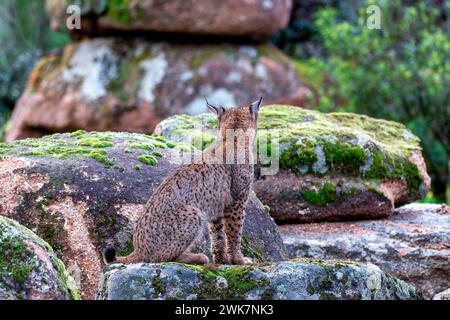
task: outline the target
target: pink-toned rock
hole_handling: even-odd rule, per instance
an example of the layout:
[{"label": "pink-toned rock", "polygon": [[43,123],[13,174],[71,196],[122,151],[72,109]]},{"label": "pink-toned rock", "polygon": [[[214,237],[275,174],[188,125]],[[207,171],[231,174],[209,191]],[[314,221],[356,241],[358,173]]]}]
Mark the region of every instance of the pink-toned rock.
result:
[{"label": "pink-toned rock", "polygon": [[368,221],[336,222],[330,223],[293,224],[278,226],[290,258],[339,259],[348,259],[361,262],[369,262],[377,265],[385,272],[408,282],[421,289],[424,296],[429,299],[438,293],[450,287],[450,211],[448,205],[426,204],[413,203],[396,209],[393,215],[388,218]]},{"label": "pink-toned rock", "polygon": [[[82,298],[89,299],[94,297],[103,266],[102,253],[106,247],[113,246],[117,248],[119,255],[127,255],[132,249],[132,235],[134,224],[154,190],[180,163],[177,159],[182,146],[172,144],[162,138],[134,133],[99,132],[91,133],[79,131],[73,133],[48,136],[43,138],[18,140],[11,143],[0,143],[0,214],[14,219],[31,229],[50,244],[58,255],[79,280]],[[257,261],[278,261],[285,258],[283,245],[274,221],[258,199],[252,196],[247,207],[243,233],[243,253]],[[207,238],[200,249],[209,254]]]},{"label": "pink-toned rock", "polygon": [[11,125],[6,137],[8,141],[21,138],[41,136],[45,134],[78,130],[151,132],[158,122],[170,115],[184,113],[192,115],[206,112],[205,95],[213,103],[228,106],[241,105],[263,95],[266,102],[288,102],[301,106],[306,102],[309,89],[302,85],[289,59],[279,50],[266,44],[248,46],[235,44],[171,44],[164,42],[153,43],[142,39],[129,40],[99,38],[69,45],[61,52],[48,55],[39,62],[30,76],[27,89],[19,100],[12,116]]},{"label": "pink-toned rock", "polygon": [[[139,31],[150,31],[226,35],[270,35],[286,27],[289,21],[292,4],[292,0],[182,0],[160,1],[139,0],[127,1],[107,1],[89,0],[83,2],[81,9],[83,23],[80,32],[96,34],[114,30]],[[73,1],[47,0],[47,7],[53,28],[58,29],[64,27],[67,17],[66,8]]]}]

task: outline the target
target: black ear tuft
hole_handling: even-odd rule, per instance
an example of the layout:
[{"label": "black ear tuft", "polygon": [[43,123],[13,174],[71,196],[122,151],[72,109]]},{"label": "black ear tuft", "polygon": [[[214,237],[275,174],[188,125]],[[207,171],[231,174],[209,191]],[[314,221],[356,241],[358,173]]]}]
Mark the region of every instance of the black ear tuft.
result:
[{"label": "black ear tuft", "polygon": [[260,97],[260,99],[256,101],[254,101],[251,105],[250,103],[249,109],[251,114],[258,114],[259,110],[260,107],[262,103],[263,97]]},{"label": "black ear tuft", "polygon": [[110,263],[114,261],[116,256],[116,250],[114,248],[110,247],[104,251],[104,259],[106,263]]},{"label": "black ear tuft", "polygon": [[219,117],[225,112],[225,108],[221,106],[217,106],[211,105],[208,101],[206,97],[205,96],[206,103],[209,110],[215,114],[216,114],[217,117]]}]

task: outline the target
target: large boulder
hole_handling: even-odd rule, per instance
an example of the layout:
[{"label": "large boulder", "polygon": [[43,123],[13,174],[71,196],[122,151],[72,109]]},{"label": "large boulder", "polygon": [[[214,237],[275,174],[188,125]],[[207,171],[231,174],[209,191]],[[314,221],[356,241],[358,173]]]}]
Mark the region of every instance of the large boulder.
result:
[{"label": "large boulder", "polygon": [[[403,124],[350,113],[331,113],[327,114],[285,105],[271,105],[261,108],[258,126],[258,137],[270,136],[272,153],[278,155],[280,169],[276,174],[264,176],[254,184],[254,189],[258,197],[264,204],[269,206],[271,215],[279,222],[301,222],[341,220],[384,217],[391,214],[393,207],[418,199],[425,195],[430,185],[430,179],[427,173],[418,138],[413,135]],[[217,122],[213,115],[206,114],[193,117],[182,115],[163,120],[154,131],[170,140],[194,144],[199,147],[205,147],[214,141]],[[279,153],[275,149],[275,145],[279,145]]]},{"label": "large boulder", "polygon": [[48,244],[28,229],[13,220],[0,216],[0,300],[58,300],[79,299],[79,292],[74,279],[70,276],[61,260],[58,259],[56,255]]},{"label": "large boulder", "polygon": [[260,265],[240,266],[225,266],[203,267],[173,263],[157,264],[135,264],[129,265],[117,264],[111,265],[104,270],[98,294],[98,299],[126,300],[186,299],[190,300],[217,299],[234,299],[257,300],[273,299],[278,300],[332,300],[336,299],[345,300],[399,300],[421,299],[421,293],[410,285],[393,277],[386,275],[375,265],[365,265],[347,261],[325,261],[303,260],[284,261],[284,262]]},{"label": "large boulder", "polygon": [[150,42],[144,39],[99,38],[71,44],[59,52],[49,54],[39,61],[30,76],[27,88],[19,100],[13,113],[9,130],[6,137],[7,141],[29,137],[37,137],[49,133],[73,131],[77,129],[103,131],[127,131],[147,133],[152,131],[158,122],[170,115],[184,113],[193,115],[206,111],[205,96],[213,103],[231,106],[241,105],[263,94],[268,102],[281,102],[301,105],[305,100],[309,90],[300,83],[295,70],[287,57],[280,50],[265,44],[250,46],[234,44],[171,44],[164,42]]},{"label": "large boulder", "polygon": [[[108,132],[104,133],[78,131],[68,134],[59,134],[37,139],[19,140],[9,144],[0,144],[0,191],[0,213],[16,220],[30,228],[47,241],[70,269],[80,276],[82,298],[93,298],[103,265],[101,253],[108,246],[116,246],[119,255],[126,255],[132,251],[132,235],[134,224],[155,188],[183,161],[187,163],[191,158],[186,146],[172,144],[159,137],[140,134]],[[280,260],[285,257],[282,241],[276,229],[276,225],[262,204],[253,195],[247,207],[243,236],[243,252],[257,261]],[[208,251],[206,242],[201,249]]]},{"label": "large boulder", "polygon": [[[234,0],[182,0],[160,1],[136,0],[132,1],[112,0],[108,1],[102,0],[88,0],[81,3],[82,24],[81,30],[73,30],[79,33],[92,35],[103,34],[113,31],[149,31],[225,35],[270,35],[286,27],[289,22],[292,0],[254,0],[250,1]],[[53,28],[58,30],[65,27],[67,18],[66,9],[74,1],[66,0],[47,0],[47,8]]]},{"label": "large boulder", "polygon": [[437,293],[450,287],[450,214],[439,205],[417,204],[411,204],[397,209],[392,217],[381,220],[338,223],[324,223],[285,225],[278,227],[290,257],[302,257],[320,259],[351,259],[357,261],[374,263],[384,271],[408,282],[413,284],[422,291],[426,298],[431,298]]}]

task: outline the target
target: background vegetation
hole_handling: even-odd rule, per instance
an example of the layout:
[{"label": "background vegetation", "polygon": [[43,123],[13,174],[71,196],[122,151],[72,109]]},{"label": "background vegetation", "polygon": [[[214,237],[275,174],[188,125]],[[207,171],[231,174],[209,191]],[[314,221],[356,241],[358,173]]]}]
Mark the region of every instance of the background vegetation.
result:
[{"label": "background vegetation", "polygon": [[5,132],[7,120],[16,102],[25,86],[28,75],[31,71],[35,63],[44,53],[56,48],[61,47],[70,41],[68,35],[55,32],[50,29],[48,20],[45,10],[45,0],[2,0],[0,4],[0,118],[0,141]]},{"label": "background vegetation", "polygon": [[[427,165],[433,181],[434,195],[430,194],[428,201],[443,201],[449,191],[450,83],[450,46],[448,13],[450,9],[450,1],[413,1],[383,1],[360,1],[352,6],[347,1],[345,5],[339,2],[333,7],[324,7],[316,11],[310,23],[299,20],[291,21],[291,27],[275,37],[273,41],[295,58],[297,67],[304,80],[316,90],[310,106],[323,111],[347,111],[361,113],[376,117],[402,122],[421,138]],[[372,30],[366,27],[366,20],[369,15],[366,11],[367,5],[377,3],[381,9],[381,30]]]},{"label": "background vegetation", "polygon": [[[272,38],[272,42],[292,57],[302,78],[315,90],[309,107],[327,111],[350,111],[402,122],[421,138],[427,164],[433,180],[433,192],[426,201],[444,201],[446,192],[450,200],[449,162],[450,94],[450,29],[449,24],[450,0],[438,1],[387,0],[371,1],[360,0],[346,1],[306,1],[294,0],[294,8],[290,26]],[[25,85],[28,74],[38,58],[44,53],[64,45],[68,42],[68,36],[50,30],[44,7],[44,0],[2,0],[0,7],[0,108],[0,138],[4,134],[6,120]],[[367,5],[377,3],[381,9],[381,30],[371,30],[366,27]]]}]

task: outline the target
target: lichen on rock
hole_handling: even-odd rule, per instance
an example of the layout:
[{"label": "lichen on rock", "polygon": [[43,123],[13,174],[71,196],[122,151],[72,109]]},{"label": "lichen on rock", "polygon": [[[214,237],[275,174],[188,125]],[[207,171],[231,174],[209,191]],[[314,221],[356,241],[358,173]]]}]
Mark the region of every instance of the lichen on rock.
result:
[{"label": "lichen on rock", "polygon": [[[230,107],[251,99],[258,95],[264,95],[267,101],[283,101],[301,105],[305,100],[306,92],[287,56],[277,49],[265,44],[246,46],[234,43],[220,43],[202,44],[188,41],[174,42],[159,41],[155,42],[140,38],[127,39],[110,37],[90,39],[71,43],[61,50],[47,54],[39,61],[29,77],[27,89],[20,99],[12,117],[11,126],[6,137],[7,141],[24,138],[41,136],[47,133],[72,131],[78,129],[104,131],[127,131],[147,133],[152,131],[157,123],[168,116],[181,113],[198,114],[206,111],[205,94],[214,103]],[[262,73],[264,69],[264,79],[260,78]]]},{"label": "lichen on rock", "polygon": [[[279,146],[279,160],[280,172],[272,177],[268,176],[255,183],[255,191],[262,201],[273,209],[271,213],[279,220],[298,220],[307,221],[332,218],[339,209],[329,212],[324,212],[330,207],[338,208],[342,203],[355,202],[351,205],[355,208],[358,198],[364,198],[373,204],[369,210],[360,210],[362,215],[366,213],[370,216],[385,216],[391,213],[390,208],[423,197],[429,188],[430,181],[421,152],[420,141],[403,124],[350,113],[331,113],[327,114],[285,105],[269,105],[263,107],[260,112],[258,126],[258,137],[269,136],[272,142],[267,147],[271,152],[272,145]],[[213,115],[204,114],[193,117],[182,115],[170,117],[159,124],[154,131],[170,140],[193,144],[196,148],[205,148],[214,141],[217,122]],[[358,215],[354,213],[347,214],[342,209],[342,218]],[[311,211],[319,212],[316,216]]]},{"label": "lichen on rock", "polygon": [[67,271],[63,263],[59,259],[48,244],[26,228],[14,221],[5,217],[0,216],[0,300],[8,299],[40,299],[53,300],[80,299],[79,291],[74,280]]},{"label": "lichen on rock", "polygon": [[357,300],[400,299],[421,299],[421,293],[411,285],[385,274],[377,266],[354,263],[350,261],[323,261],[303,259],[289,261],[257,265],[239,266],[212,265],[198,266],[175,263],[145,264],[134,264],[130,265],[114,264],[107,267],[103,272],[97,298],[102,299],[120,300],[195,299],[230,299],[261,300],[265,299],[286,300],[353,299]]}]

